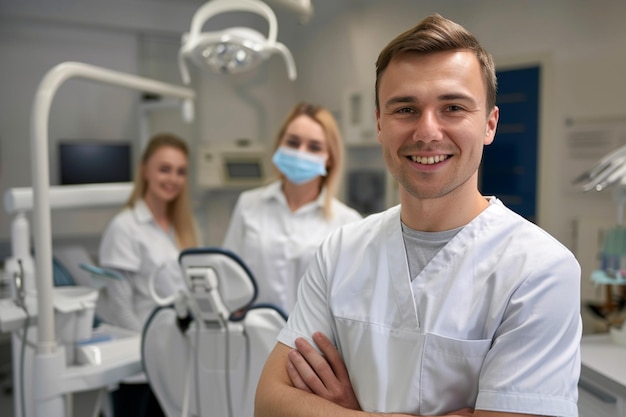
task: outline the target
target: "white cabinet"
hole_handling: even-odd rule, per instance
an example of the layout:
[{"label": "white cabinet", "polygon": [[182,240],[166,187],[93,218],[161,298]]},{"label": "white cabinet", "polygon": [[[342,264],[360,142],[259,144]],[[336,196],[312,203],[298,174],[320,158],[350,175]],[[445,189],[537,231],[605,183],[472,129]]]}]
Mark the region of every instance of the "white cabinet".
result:
[{"label": "white cabinet", "polygon": [[608,335],[592,335],[583,337],[581,344],[582,369],[579,384],[579,417],[626,417],[626,347],[614,344]]}]

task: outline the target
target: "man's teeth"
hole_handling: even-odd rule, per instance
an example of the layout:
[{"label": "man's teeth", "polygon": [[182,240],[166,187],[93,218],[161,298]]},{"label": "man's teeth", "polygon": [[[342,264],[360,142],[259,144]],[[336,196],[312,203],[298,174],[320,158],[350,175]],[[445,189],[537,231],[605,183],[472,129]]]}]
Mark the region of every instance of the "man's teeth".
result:
[{"label": "man's teeth", "polygon": [[422,164],[434,164],[442,161],[448,158],[448,155],[438,155],[436,156],[423,157],[417,156],[411,156],[411,159],[415,162]]}]

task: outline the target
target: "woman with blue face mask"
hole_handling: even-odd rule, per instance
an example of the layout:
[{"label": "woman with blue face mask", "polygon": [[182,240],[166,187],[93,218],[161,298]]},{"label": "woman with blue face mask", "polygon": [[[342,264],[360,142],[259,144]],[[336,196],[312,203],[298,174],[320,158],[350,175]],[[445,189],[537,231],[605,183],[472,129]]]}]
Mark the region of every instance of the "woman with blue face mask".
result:
[{"label": "woman with blue face mask", "polygon": [[277,180],[266,186],[243,192],[237,202],[223,243],[224,247],[238,254],[250,268],[257,282],[258,294],[256,302],[274,304],[289,315],[295,303],[298,283],[319,245],[332,231],[349,222],[361,219],[361,214],[336,199],[343,163],[343,146],[340,132],[336,122],[330,111],[322,107],[306,103],[300,103],[293,108],[279,130],[274,147],[273,162],[279,176]]}]

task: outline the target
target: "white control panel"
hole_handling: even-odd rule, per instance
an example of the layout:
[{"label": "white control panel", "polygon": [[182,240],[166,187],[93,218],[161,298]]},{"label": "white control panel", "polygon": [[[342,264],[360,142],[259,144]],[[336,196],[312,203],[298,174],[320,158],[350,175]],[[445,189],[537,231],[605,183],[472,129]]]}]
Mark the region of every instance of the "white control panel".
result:
[{"label": "white control panel", "polygon": [[210,189],[246,187],[255,187],[264,184],[271,174],[268,154],[261,144],[247,140],[238,140],[233,142],[223,143],[206,143],[199,145],[197,152],[197,183],[199,187]]}]

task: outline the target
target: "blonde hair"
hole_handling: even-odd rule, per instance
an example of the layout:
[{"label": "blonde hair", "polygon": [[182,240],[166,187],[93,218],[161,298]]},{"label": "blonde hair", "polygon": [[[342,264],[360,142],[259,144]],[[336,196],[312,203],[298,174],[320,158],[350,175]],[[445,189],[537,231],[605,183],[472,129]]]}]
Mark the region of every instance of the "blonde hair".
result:
[{"label": "blonde hair", "polygon": [[[294,106],[286,118],[279,130],[276,138],[273,150],[274,151],[279,147],[290,123],[299,116],[304,115],[310,118],[321,126],[325,134],[328,152],[327,171],[327,175],[322,178],[322,186],[326,188],[326,192],[323,209],[324,215],[327,219],[332,218],[332,202],[338,191],[339,184],[343,167],[343,143],[341,133],[334,117],[330,111],[323,107],[304,102],[301,102]],[[284,180],[285,176],[278,171],[279,177]]]},{"label": "blonde hair", "polygon": [[[175,235],[179,249],[183,249],[198,246],[198,238],[190,202],[190,196],[188,182],[186,180],[182,189],[178,196],[168,204],[167,213],[174,229]],[[145,149],[142,155],[140,163],[135,173],[133,190],[125,206],[133,208],[138,200],[143,197],[148,187],[148,183],[144,178],[142,174],[143,168],[155,152],[164,147],[169,147],[180,150],[188,160],[189,155],[189,151],[185,141],[173,134],[169,133],[161,133],[152,137]]]}]

